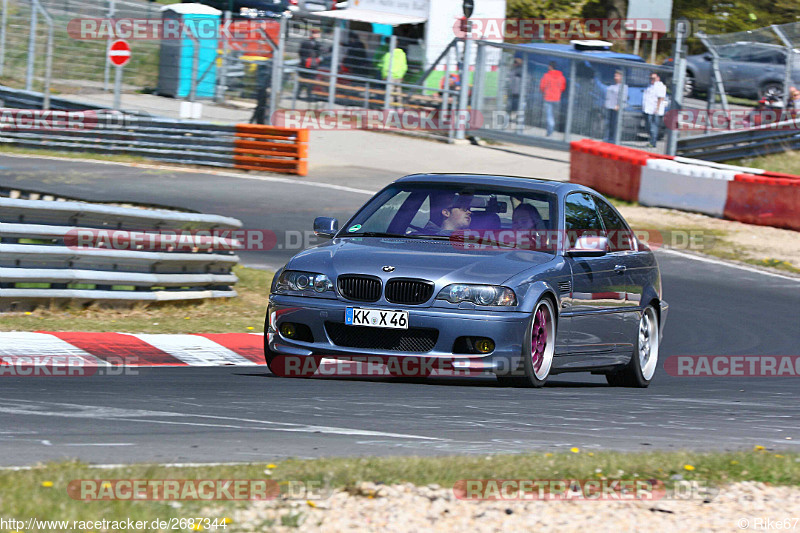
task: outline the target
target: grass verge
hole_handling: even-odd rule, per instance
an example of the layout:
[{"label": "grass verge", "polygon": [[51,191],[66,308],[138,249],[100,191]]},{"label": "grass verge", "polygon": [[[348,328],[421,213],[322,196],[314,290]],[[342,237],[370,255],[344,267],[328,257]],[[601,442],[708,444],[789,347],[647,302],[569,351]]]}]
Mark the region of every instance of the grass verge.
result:
[{"label": "grass verge", "polygon": [[729,164],[761,169],[769,171],[800,175],[800,152],[792,151],[782,153],[774,154],[751,158],[739,159],[727,162]]},{"label": "grass verge", "polygon": [[[697,214],[662,208],[648,208],[638,204],[616,199],[610,201],[617,207],[629,223],[634,231],[641,229],[661,232],[661,244],[680,250],[694,252],[724,260],[738,262],[776,271],[800,274],[800,264],[797,260],[797,254],[777,241],[773,242],[776,238],[792,240],[796,238],[791,230],[784,230],[763,226],[748,225]],[[688,241],[686,235],[696,235],[697,240]],[[786,256],[777,258],[766,255],[779,255],[785,252]]]},{"label": "grass verge", "polygon": [[[421,486],[437,484],[444,488],[452,487],[457,480],[468,479],[636,479],[664,481],[668,486],[675,479],[695,480],[718,486],[739,481],[758,481],[778,485],[800,486],[800,453],[775,453],[758,446],[753,451],[720,453],[656,452],[649,453],[587,452],[573,448],[573,452],[483,456],[355,458],[300,460],[289,459],[275,464],[230,465],[201,467],[172,467],[144,465],[106,469],[91,468],[85,464],[74,462],[50,463],[38,468],[19,471],[0,471],[0,492],[3,496],[3,507],[19,519],[30,517],[54,520],[85,520],[103,518],[107,520],[145,520],[196,517],[224,520],[234,511],[249,506],[247,501],[84,501],[71,499],[66,490],[71,480],[95,480],[142,479],[150,480],[221,479],[270,479],[282,487],[310,485],[344,489],[357,493],[356,487],[362,482],[385,484],[410,483]],[[238,531],[237,524],[233,523],[228,531]],[[303,498],[298,504],[314,506]]]},{"label": "grass verge", "polygon": [[23,155],[58,157],[73,159],[87,159],[127,163],[131,163],[158,162],[140,156],[113,154],[105,154],[92,152],[62,151],[49,149],[25,148],[8,145],[0,145],[0,154]]},{"label": "grass verge", "polygon": [[206,300],[202,302],[172,302],[139,304],[132,308],[111,308],[94,305],[84,308],[74,306],[53,306],[23,313],[4,313],[0,322],[0,331],[69,331],[151,333],[200,333],[263,332],[264,320],[272,273],[236,265],[233,272],[240,278],[235,287],[239,297],[230,299]]}]

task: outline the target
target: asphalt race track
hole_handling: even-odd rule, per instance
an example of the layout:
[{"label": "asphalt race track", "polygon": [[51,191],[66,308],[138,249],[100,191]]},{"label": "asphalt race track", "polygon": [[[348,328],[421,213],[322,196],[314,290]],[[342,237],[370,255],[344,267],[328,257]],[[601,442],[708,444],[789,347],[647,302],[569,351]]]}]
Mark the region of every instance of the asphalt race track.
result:
[{"label": "asphalt race track", "polygon": [[[29,465],[40,461],[76,457],[92,463],[266,461],[283,458],[346,455],[509,453],[534,450],[596,449],[649,450],[749,448],[757,444],[794,450],[800,444],[798,378],[674,378],[663,372],[663,360],[674,355],[800,355],[799,280],[659,252],[666,299],[671,306],[660,357],[662,366],[649,390],[611,389],[601,377],[581,374],[554,377],[542,390],[502,388],[492,379],[393,380],[389,379],[279,379],[260,367],[140,368],[137,375],[82,378],[0,377],[0,440],[2,465]],[[246,228],[305,231],[317,213],[345,218],[368,198],[363,192],[280,181],[241,179],[202,173],[169,172],[91,163],[0,157],[0,185],[103,201],[129,201],[182,207],[241,218]],[[243,253],[243,263],[261,267],[279,267],[295,250]]]}]

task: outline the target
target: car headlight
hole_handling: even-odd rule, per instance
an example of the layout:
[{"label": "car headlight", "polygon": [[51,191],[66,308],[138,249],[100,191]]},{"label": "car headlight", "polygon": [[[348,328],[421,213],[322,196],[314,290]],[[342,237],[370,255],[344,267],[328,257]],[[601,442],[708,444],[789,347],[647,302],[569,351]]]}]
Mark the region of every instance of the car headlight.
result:
[{"label": "car headlight", "polygon": [[516,305],[516,296],[512,289],[505,287],[489,285],[480,285],[452,284],[441,290],[437,297],[440,300],[445,300],[451,303],[471,302],[477,305],[486,306],[512,306]]},{"label": "car headlight", "polygon": [[333,284],[329,278],[323,274],[295,271],[284,271],[281,274],[275,287],[275,292],[279,293],[294,292],[301,292],[322,294],[329,291],[333,291]]}]

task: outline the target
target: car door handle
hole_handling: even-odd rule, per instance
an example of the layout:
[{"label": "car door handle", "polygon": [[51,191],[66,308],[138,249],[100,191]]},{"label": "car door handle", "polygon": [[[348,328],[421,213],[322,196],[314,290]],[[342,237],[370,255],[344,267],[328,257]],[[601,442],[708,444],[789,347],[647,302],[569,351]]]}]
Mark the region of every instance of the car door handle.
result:
[{"label": "car door handle", "polygon": [[625,265],[617,265],[614,267],[614,271],[618,274],[622,274],[626,272],[627,268]]}]

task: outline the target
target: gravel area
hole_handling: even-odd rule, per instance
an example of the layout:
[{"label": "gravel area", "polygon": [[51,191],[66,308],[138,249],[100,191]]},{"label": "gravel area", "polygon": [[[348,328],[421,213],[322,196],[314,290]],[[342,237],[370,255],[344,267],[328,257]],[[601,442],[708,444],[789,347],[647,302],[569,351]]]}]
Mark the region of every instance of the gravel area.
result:
[{"label": "gravel area", "polygon": [[791,519],[788,530],[800,531],[800,510],[800,487],[770,486],[755,482],[742,482],[723,487],[717,496],[710,500],[668,500],[627,502],[613,501],[529,502],[507,501],[464,501],[456,499],[451,489],[436,486],[418,487],[411,484],[387,486],[362,483],[354,493],[335,491],[329,499],[310,502],[296,501],[259,502],[232,515],[231,531],[285,531],[324,532],[341,531],[408,532],[436,531],[471,532],[529,531],[546,532],[609,532],[638,531],[681,532],[685,531],[726,532],[768,529],[765,521],[760,528],[758,520],[768,519],[774,521]]}]

